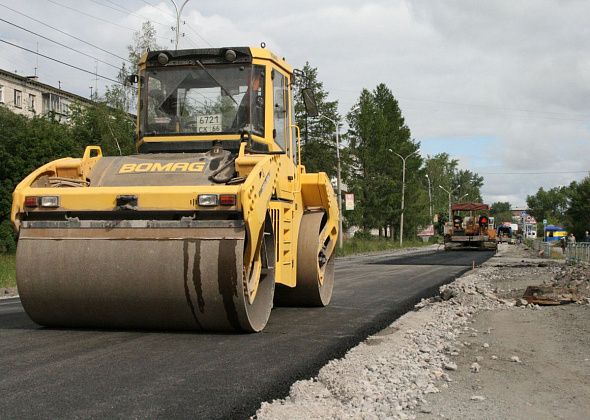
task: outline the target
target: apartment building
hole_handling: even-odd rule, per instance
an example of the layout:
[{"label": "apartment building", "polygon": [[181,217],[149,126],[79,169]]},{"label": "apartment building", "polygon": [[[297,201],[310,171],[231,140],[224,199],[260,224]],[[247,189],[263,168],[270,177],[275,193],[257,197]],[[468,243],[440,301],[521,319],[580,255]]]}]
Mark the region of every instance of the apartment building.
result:
[{"label": "apartment building", "polygon": [[0,106],[5,106],[13,112],[30,117],[38,115],[44,116],[50,114],[61,121],[67,119],[67,117],[70,105],[76,102],[87,104],[92,104],[93,102],[83,97],[43,83],[39,82],[37,76],[23,76],[0,69]]}]

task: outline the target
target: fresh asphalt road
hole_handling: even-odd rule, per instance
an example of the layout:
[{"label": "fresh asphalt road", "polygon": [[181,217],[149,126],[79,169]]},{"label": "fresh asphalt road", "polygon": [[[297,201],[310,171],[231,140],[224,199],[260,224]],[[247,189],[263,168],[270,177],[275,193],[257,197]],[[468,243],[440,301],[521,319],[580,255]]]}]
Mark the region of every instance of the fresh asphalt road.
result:
[{"label": "fresh asphalt road", "polygon": [[275,308],[264,332],[257,334],[206,334],[163,332],[54,329],[41,328],[28,319],[18,299],[0,300],[0,418],[154,418],[246,418],[254,413],[263,401],[284,396],[295,380],[312,377],[328,360],[338,357],[367,336],[386,326],[423,297],[435,294],[438,287],[491,257],[493,253],[468,251],[442,252],[429,251],[410,255],[359,257],[336,260],[336,282],[332,303],[326,308]]}]

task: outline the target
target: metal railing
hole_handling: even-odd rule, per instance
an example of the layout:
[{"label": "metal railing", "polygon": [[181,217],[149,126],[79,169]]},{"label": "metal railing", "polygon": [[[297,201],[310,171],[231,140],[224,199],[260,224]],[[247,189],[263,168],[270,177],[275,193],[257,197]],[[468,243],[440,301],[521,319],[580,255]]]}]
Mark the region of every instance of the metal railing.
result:
[{"label": "metal railing", "polygon": [[576,264],[583,263],[590,264],[590,242],[579,242],[577,243],[569,243],[565,251],[566,262],[569,264]]},{"label": "metal railing", "polygon": [[525,242],[531,249],[537,252],[542,251],[543,251],[546,258],[550,258],[551,256],[552,249],[554,248],[554,243],[552,242],[545,242],[539,239],[529,239],[525,240]]}]

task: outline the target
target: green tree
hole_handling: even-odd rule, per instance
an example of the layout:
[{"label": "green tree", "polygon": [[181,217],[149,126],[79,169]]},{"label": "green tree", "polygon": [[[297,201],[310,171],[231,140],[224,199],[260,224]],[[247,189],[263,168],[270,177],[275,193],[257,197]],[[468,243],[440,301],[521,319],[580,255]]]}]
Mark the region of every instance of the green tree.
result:
[{"label": "green tree", "polygon": [[539,221],[546,219],[551,224],[564,225],[566,221],[566,212],[569,207],[571,189],[575,187],[575,183],[569,186],[554,187],[549,190],[545,190],[541,187],[536,194],[527,196],[526,202],[531,214]]},{"label": "green tree", "polygon": [[100,145],[106,155],[128,154],[134,152],[133,131],[133,123],[128,113],[108,107],[104,102],[92,106],[75,104],[70,107],[69,122],[61,123],[49,117],[35,117],[30,119],[0,107],[0,180],[0,252],[14,250],[15,240],[9,220],[12,201],[12,193],[19,182],[40,166],[56,159],[66,157],[81,157],[86,145]]},{"label": "green tree", "polygon": [[0,166],[0,251],[14,251],[15,241],[9,220],[12,201],[12,192],[20,181],[34,170],[43,164],[55,159],[67,156],[79,156],[84,149],[73,138],[68,126],[49,118],[37,117],[30,119],[16,114],[0,106],[0,162],[3,162]]},{"label": "green tree", "polygon": [[503,222],[512,222],[511,206],[509,202],[494,202],[491,206],[490,213],[495,219],[495,224],[499,224]]},{"label": "green tree", "polygon": [[107,87],[105,94],[105,100],[109,106],[128,112],[135,108],[136,101],[137,99],[135,86],[129,86],[126,82],[127,76],[138,73],[138,64],[141,57],[146,51],[163,49],[156,43],[157,35],[154,25],[149,21],[145,21],[139,31],[134,32],[132,43],[127,46],[129,66],[123,62],[117,77],[118,83]]},{"label": "green tree", "polygon": [[440,153],[433,156],[428,156],[425,161],[424,170],[424,175],[428,175],[430,179],[433,208],[433,212],[439,215],[439,221],[444,222],[448,217],[448,194],[440,188],[441,186],[450,192],[454,188],[453,185],[458,164],[458,160],[452,158],[446,153]]},{"label": "green tree", "polygon": [[570,190],[570,206],[566,211],[567,223],[568,229],[574,233],[578,240],[583,240],[586,231],[590,231],[590,176],[584,179],[579,183],[572,183],[569,188]]},{"label": "green tree", "polygon": [[[333,122],[329,120],[340,121],[340,116],[338,112],[338,101],[328,99],[329,93],[324,89],[323,84],[318,77],[318,70],[307,62],[302,70],[305,76],[296,78],[293,93],[295,122],[300,127],[302,144],[302,161],[308,172],[326,172],[331,179],[335,176],[337,167],[336,152],[335,126]],[[311,118],[307,116],[302,96],[302,88],[310,88],[314,93],[320,117]]]},{"label": "green tree", "polygon": [[125,112],[119,109],[109,107],[106,103],[98,103],[93,106],[79,105],[71,107],[70,114],[69,128],[72,136],[80,146],[85,147],[91,145],[95,145],[100,146],[105,155],[125,155],[132,154],[135,150],[133,135],[133,121],[131,116]]},{"label": "green tree", "polygon": [[[348,186],[355,194],[357,201],[351,220],[365,229],[379,228],[383,232],[388,225],[394,232],[399,225],[402,183],[402,161],[395,153],[405,157],[418,150],[420,144],[412,141],[410,129],[406,125],[397,101],[387,86],[381,83],[373,91],[363,90],[356,105],[347,116],[350,129],[348,135],[350,154],[352,158],[352,167],[347,179]],[[423,188],[414,187],[423,184],[419,171],[421,164],[421,157],[414,155],[406,159],[406,186],[405,233],[414,235],[416,225],[426,223],[428,218],[427,191]]]},{"label": "green tree", "polygon": [[454,182],[453,180],[454,186],[459,186],[455,194],[458,200],[462,201],[479,202],[483,201],[480,190],[484,183],[483,177],[469,170],[460,170],[455,173]]}]

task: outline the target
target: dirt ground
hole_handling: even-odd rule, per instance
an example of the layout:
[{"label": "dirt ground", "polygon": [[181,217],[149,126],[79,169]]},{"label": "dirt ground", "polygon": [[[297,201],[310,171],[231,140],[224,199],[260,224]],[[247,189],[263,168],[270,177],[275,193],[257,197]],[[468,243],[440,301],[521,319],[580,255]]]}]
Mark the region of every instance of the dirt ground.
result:
[{"label": "dirt ground", "polygon": [[[555,419],[581,419],[590,417],[590,306],[572,304],[565,306],[554,306],[533,310],[528,309],[485,312],[475,317],[470,332],[463,334],[464,346],[455,360],[457,368],[447,389],[438,394],[433,394],[427,398],[433,414],[420,414],[417,418],[470,418]],[[470,368],[474,362],[480,365],[479,372],[475,373]],[[486,398],[482,401],[471,398],[477,396]],[[483,347],[486,342],[490,347]]]},{"label": "dirt ground", "polygon": [[[342,359],[332,361],[310,380],[296,382],[285,399],[264,403],[256,414],[257,419],[362,418],[428,419],[455,418],[494,419],[543,419],[548,418],[575,419],[590,418],[590,267],[566,267],[562,260],[542,259],[522,245],[503,244],[494,258],[450,284],[441,287],[440,296],[425,300],[382,332],[373,335],[353,349]],[[526,286],[551,285],[576,288],[576,303],[553,306],[536,306],[521,300]]]},{"label": "dirt ground", "polygon": [[[574,303],[560,306],[540,306],[518,309],[513,308],[482,312],[473,317],[470,327],[458,339],[462,343],[461,350],[455,360],[457,368],[447,389],[426,398],[433,413],[421,413],[416,417],[428,419],[468,417],[472,418],[555,419],[581,419],[590,417],[590,305]],[[506,299],[521,298],[527,286],[551,283],[568,270],[561,262],[540,261],[524,247],[505,246],[489,264],[499,266],[499,275],[488,279],[498,297]],[[471,367],[477,362],[478,369]]]}]

